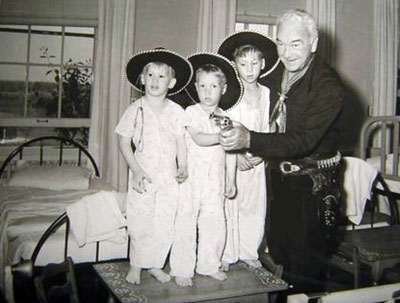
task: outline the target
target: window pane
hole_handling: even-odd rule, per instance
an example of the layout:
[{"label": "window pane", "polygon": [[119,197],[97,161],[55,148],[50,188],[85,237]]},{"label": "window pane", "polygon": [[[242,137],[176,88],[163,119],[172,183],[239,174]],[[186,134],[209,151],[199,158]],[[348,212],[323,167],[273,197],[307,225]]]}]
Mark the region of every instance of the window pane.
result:
[{"label": "window pane", "polygon": [[55,64],[60,64],[61,60],[61,27],[49,26],[32,26],[32,31],[45,31],[42,33],[32,33],[31,38],[30,62],[34,63]]},{"label": "window pane", "polygon": [[45,67],[31,66],[29,69],[28,101],[27,117],[57,117],[58,109],[58,99],[59,94],[58,89],[59,89],[58,84],[55,79],[59,72],[57,69],[53,70],[50,70],[49,67]]},{"label": "window pane", "polygon": [[62,109],[61,118],[90,118],[90,101],[92,77],[92,69],[84,67],[80,67],[77,65],[66,65],[65,67],[63,79],[63,90]]},{"label": "window pane", "polygon": [[245,24],[243,23],[236,23],[235,25],[235,29],[236,31],[243,30],[245,28]]},{"label": "window pane", "polygon": [[54,130],[57,136],[72,139],[80,143],[85,146],[88,146],[89,128],[85,127],[80,127],[82,128],[55,128]]},{"label": "window pane", "polygon": [[[11,62],[26,62],[27,58],[27,52],[28,34],[26,33],[12,32],[0,31],[0,61]],[[0,26],[0,28],[16,29],[20,29],[21,26]],[[27,29],[27,26],[24,26],[24,29]]]},{"label": "window pane", "polygon": [[25,80],[26,74],[26,70],[25,66],[13,65],[0,65],[0,118],[22,117],[24,113]]},{"label": "window pane", "polygon": [[275,25],[261,24],[249,24],[249,28],[256,31],[260,32],[271,38],[271,39],[275,39],[276,35],[275,30],[276,26]]},{"label": "window pane", "polygon": [[80,62],[86,65],[92,65],[93,46],[94,42],[94,38],[80,37],[76,37],[66,36],[65,41],[64,50],[65,48],[64,57],[64,63],[78,63]]}]

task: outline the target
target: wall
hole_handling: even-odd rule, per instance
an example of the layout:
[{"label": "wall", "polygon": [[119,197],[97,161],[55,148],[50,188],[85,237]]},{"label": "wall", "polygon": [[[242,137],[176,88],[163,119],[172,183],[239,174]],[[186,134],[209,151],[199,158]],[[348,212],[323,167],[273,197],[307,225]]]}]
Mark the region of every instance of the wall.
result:
[{"label": "wall", "polygon": [[336,25],[336,44],[337,70],[348,89],[348,97],[346,101],[343,118],[347,125],[352,125],[346,129],[347,131],[343,138],[342,144],[348,149],[355,145],[358,145],[359,136],[361,125],[368,113],[368,106],[372,104],[373,92],[373,0],[337,0]]},{"label": "wall", "polygon": [[269,1],[261,0],[237,0],[237,13],[241,14],[270,16],[275,17],[279,15],[283,12],[289,9],[298,8],[304,8],[302,1],[296,0],[267,0]]},{"label": "wall", "polygon": [[134,49],[137,51],[159,47],[164,47],[178,52],[185,56],[195,52],[196,47],[199,1],[195,0],[170,0],[166,1],[154,0],[136,0],[136,6],[137,10],[136,15],[135,42]]}]

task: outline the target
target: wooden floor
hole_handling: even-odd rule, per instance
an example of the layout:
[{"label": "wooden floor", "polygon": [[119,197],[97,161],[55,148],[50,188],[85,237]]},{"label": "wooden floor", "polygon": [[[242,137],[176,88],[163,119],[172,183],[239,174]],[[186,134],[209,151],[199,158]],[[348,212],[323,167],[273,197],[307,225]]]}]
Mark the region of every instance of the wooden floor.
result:
[{"label": "wooden floor", "polygon": [[263,268],[257,269],[253,269],[244,263],[232,265],[228,274],[228,279],[222,282],[213,279],[209,277],[197,275],[193,278],[194,287],[179,287],[172,281],[162,284],[157,281],[145,271],[142,274],[142,281],[141,285],[134,285],[126,282],[125,278],[129,268],[129,262],[118,262],[116,263],[110,263],[98,264],[93,266],[107,286],[116,296],[122,303],[145,302],[159,303],[208,302],[228,303],[235,302],[268,302],[269,294],[277,292],[285,289],[289,286],[283,281],[275,277],[269,272]]}]

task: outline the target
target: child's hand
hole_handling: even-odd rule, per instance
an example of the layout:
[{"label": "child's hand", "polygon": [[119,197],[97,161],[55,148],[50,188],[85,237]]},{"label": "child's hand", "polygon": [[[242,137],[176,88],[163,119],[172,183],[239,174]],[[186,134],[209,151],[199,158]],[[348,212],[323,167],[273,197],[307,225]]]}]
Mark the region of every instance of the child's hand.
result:
[{"label": "child's hand", "polygon": [[233,182],[228,182],[225,187],[225,191],[224,196],[229,199],[230,199],[234,198],[237,192],[236,184]]},{"label": "child's hand", "polygon": [[254,167],[258,165],[263,162],[263,159],[261,157],[255,156],[248,156],[247,155],[248,159],[253,166]]},{"label": "child's hand", "polygon": [[188,175],[187,168],[178,168],[177,174],[175,178],[178,183],[183,183],[188,177]]},{"label": "child's hand", "polygon": [[252,169],[254,166],[252,162],[250,160],[246,154],[238,154],[237,157],[237,166],[240,171],[244,171]]},{"label": "child's hand", "polygon": [[132,188],[139,193],[147,192],[146,191],[145,181],[152,183],[152,182],[149,176],[142,170],[139,170],[132,173]]}]

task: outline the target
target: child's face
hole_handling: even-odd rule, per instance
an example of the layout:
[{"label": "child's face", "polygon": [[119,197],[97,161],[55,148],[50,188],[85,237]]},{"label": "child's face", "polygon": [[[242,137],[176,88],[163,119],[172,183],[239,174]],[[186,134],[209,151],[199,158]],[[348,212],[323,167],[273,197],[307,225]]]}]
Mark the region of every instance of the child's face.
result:
[{"label": "child's face", "polygon": [[222,83],[222,80],[214,73],[207,73],[203,72],[198,75],[197,82],[196,80],[195,85],[198,95],[201,104],[208,107],[216,107],[218,104],[221,97],[226,91],[227,85]]},{"label": "child's face", "polygon": [[154,97],[161,96],[167,94],[168,90],[172,88],[176,84],[176,79],[172,77],[168,70],[166,66],[161,66],[153,64],[149,65],[141,76],[141,81],[145,88],[145,93]]},{"label": "child's face", "polygon": [[256,82],[259,76],[261,71],[264,67],[265,63],[265,59],[260,59],[258,54],[254,52],[248,52],[243,56],[239,57],[235,59],[235,64],[238,71],[239,75],[243,82],[250,84]]}]

